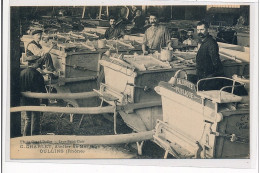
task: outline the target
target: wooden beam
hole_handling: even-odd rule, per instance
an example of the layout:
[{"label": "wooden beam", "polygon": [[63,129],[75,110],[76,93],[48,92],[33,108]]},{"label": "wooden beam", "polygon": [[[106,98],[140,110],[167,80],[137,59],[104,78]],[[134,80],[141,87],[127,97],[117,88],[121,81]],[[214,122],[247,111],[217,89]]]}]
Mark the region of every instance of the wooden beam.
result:
[{"label": "wooden beam", "polygon": [[93,91],[94,92],[89,92],[73,93],[42,93],[26,92],[21,92],[21,95],[25,97],[33,98],[52,99],[83,99],[88,98],[95,97],[99,96],[98,93],[97,93]]},{"label": "wooden beam", "polygon": [[[160,106],[162,105],[162,101],[160,100],[156,101],[154,101],[148,102],[138,103],[128,104],[124,106],[121,107],[121,112],[123,109],[126,113],[130,113],[137,109],[150,108],[148,107]],[[118,106],[118,110],[120,110],[120,106]]]},{"label": "wooden beam", "polygon": [[70,114],[97,114],[110,113],[114,113],[115,106],[99,107],[62,107],[44,106],[20,106],[18,107],[14,107],[10,108],[10,112],[16,112],[27,111],[44,112],[65,113]]},{"label": "wooden beam", "polygon": [[[31,136],[27,136],[16,138],[11,139],[11,143],[15,142],[16,141],[27,141],[45,141],[44,145],[45,144],[52,144],[50,145],[60,144],[60,141],[81,141],[80,145],[97,145],[104,144],[109,145],[113,144],[132,143],[146,140],[150,140],[153,139],[154,131],[145,131],[143,132],[126,134],[114,135],[110,135],[90,136],[85,136],[65,135],[43,135]],[[39,144],[41,143],[36,143]]]}]

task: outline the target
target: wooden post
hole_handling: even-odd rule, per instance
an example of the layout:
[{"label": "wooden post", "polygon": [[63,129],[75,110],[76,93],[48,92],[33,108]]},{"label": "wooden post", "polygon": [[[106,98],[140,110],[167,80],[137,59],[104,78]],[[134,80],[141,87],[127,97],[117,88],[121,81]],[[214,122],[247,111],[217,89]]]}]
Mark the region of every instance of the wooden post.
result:
[{"label": "wooden post", "polygon": [[85,14],[86,7],[84,5],[82,15],[82,20],[84,18]]},{"label": "wooden post", "polygon": [[[20,7],[11,7],[10,14],[11,19],[10,36],[11,41],[10,42],[10,67],[11,65],[10,72],[10,96],[11,104],[10,102],[11,107],[14,107],[20,105],[20,90],[19,85],[20,65],[20,33],[19,35],[20,27],[19,17],[20,13]],[[10,133],[11,137],[21,136],[21,116],[20,112],[13,112],[15,113],[11,113],[10,120]]]},{"label": "wooden post", "polygon": [[146,6],[144,5],[142,5],[142,14],[146,15]]},{"label": "wooden post", "polygon": [[101,19],[102,10],[102,6],[100,6],[99,13],[99,19]]},{"label": "wooden post", "polygon": [[110,7],[106,6],[107,18],[109,18],[109,8]]}]

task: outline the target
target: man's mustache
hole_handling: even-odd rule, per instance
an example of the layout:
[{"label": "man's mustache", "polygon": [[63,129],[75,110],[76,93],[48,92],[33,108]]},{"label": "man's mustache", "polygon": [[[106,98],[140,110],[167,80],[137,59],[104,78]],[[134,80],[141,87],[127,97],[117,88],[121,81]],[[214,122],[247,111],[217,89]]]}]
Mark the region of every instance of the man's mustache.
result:
[{"label": "man's mustache", "polygon": [[201,33],[198,33],[198,36],[201,37],[205,37],[205,35]]}]

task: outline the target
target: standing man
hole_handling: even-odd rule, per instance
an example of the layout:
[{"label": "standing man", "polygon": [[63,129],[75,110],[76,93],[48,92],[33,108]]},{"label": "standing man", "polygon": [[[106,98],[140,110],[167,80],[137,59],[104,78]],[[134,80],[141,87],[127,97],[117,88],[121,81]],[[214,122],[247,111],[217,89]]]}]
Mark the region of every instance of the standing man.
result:
[{"label": "standing man", "polygon": [[28,44],[26,48],[26,56],[28,60],[32,59],[36,60],[34,64],[39,67],[41,67],[41,71],[42,70],[44,64],[45,65],[45,69],[44,70],[48,73],[53,72],[54,75],[57,75],[57,73],[55,70],[51,56],[49,52],[51,51],[54,46],[52,43],[52,45],[48,50],[44,50],[39,42],[41,41],[42,37],[42,30],[36,30],[32,32],[33,38],[33,40],[29,43]]},{"label": "standing man", "polygon": [[110,15],[109,24],[110,22],[110,27],[106,30],[105,34],[105,38],[108,39],[118,39],[124,36],[125,34],[123,28],[120,27],[116,25],[116,22],[115,17],[111,16]]},{"label": "standing man", "polygon": [[197,31],[198,35],[201,40],[201,44],[196,56],[196,67],[198,80],[199,79],[210,77],[223,76],[224,72],[222,63],[220,59],[219,52],[219,48],[217,43],[212,37],[209,33],[208,30],[209,26],[207,22],[202,21],[197,24]]},{"label": "standing man", "polygon": [[142,48],[144,54],[148,54],[148,51],[153,50],[155,50],[160,51],[162,47],[166,47],[168,43],[169,48],[170,46],[170,34],[168,29],[164,26],[158,24],[158,21],[157,14],[153,13],[151,13],[149,17],[149,22],[151,25],[145,32],[143,39],[143,43]]},{"label": "standing man", "polygon": [[[21,70],[20,77],[20,88],[21,92],[27,92],[27,91],[31,92],[44,93],[46,92],[44,83],[44,79],[41,73],[37,70],[36,69],[41,67],[38,62],[38,58],[35,56],[31,56],[27,59],[28,63],[28,67],[22,71]],[[40,112],[36,112],[26,111],[25,114],[22,114],[22,119],[23,117],[24,123],[23,136],[34,135],[38,135],[40,132],[40,118],[41,114]],[[21,97],[21,106],[40,106],[40,100],[35,98]]]}]

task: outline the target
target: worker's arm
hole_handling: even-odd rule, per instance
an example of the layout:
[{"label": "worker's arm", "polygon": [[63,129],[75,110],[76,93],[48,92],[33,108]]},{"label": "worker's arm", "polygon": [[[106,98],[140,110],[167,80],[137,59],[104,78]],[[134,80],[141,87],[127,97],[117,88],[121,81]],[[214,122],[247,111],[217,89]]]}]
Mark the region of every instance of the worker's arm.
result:
[{"label": "worker's arm", "polygon": [[143,53],[144,54],[148,54],[148,50],[145,48],[147,48],[147,44],[148,40],[147,42],[146,31],[143,37],[142,49]]},{"label": "worker's arm", "polygon": [[119,28],[119,31],[120,35],[119,33],[118,38],[123,38],[125,34],[125,32],[123,28]]},{"label": "worker's arm", "polygon": [[148,51],[146,49],[146,45],[144,44],[142,44],[142,48],[143,54],[148,54]]},{"label": "worker's arm", "polygon": [[167,27],[165,30],[165,36],[164,34],[165,39],[164,37],[166,45],[165,46],[169,48],[172,48],[171,39],[170,33],[168,29]]},{"label": "worker's arm", "polygon": [[45,54],[50,52],[53,48],[55,45],[56,44],[52,43],[50,48],[44,51]]},{"label": "worker's arm", "polygon": [[46,50],[42,49],[38,47],[34,44],[29,44],[28,46],[28,50],[30,50],[34,55],[38,56],[42,56],[47,53],[48,53],[53,49],[54,45],[55,44],[50,45],[52,46]]},{"label": "worker's arm", "polygon": [[104,39],[109,39],[109,27],[105,32],[104,37],[106,38]]},{"label": "worker's arm", "polygon": [[219,52],[219,48],[217,43],[212,43],[214,44],[209,44],[209,46],[208,50],[210,58],[211,58],[212,64],[214,68],[215,74],[222,73],[223,73],[223,66],[220,59]]}]

